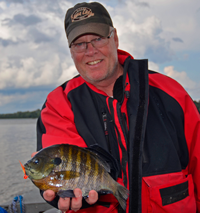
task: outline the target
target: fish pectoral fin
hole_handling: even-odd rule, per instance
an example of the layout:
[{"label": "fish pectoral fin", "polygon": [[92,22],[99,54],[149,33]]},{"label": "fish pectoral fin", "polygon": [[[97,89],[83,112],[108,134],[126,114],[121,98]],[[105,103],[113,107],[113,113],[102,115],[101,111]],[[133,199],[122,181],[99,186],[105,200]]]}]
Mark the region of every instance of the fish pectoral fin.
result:
[{"label": "fish pectoral fin", "polygon": [[59,190],[57,194],[58,196],[63,198],[66,197],[72,197],[70,198],[75,197],[73,190]]},{"label": "fish pectoral fin", "polygon": [[55,179],[63,180],[67,180],[75,178],[80,177],[80,173],[79,172],[71,171],[67,171],[69,170],[65,171],[60,171],[54,172],[54,176],[58,177]]}]

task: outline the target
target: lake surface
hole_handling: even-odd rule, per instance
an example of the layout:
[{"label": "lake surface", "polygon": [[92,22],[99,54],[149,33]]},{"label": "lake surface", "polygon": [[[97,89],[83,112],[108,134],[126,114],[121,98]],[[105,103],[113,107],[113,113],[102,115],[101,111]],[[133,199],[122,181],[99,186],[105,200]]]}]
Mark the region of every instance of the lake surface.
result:
[{"label": "lake surface", "polygon": [[31,154],[36,150],[36,125],[37,119],[0,119],[0,205],[4,203],[11,203],[14,197],[18,195],[21,195],[35,188],[35,187],[29,178],[25,180],[23,177],[23,172],[21,167],[19,163],[19,160],[24,164],[31,158]]}]

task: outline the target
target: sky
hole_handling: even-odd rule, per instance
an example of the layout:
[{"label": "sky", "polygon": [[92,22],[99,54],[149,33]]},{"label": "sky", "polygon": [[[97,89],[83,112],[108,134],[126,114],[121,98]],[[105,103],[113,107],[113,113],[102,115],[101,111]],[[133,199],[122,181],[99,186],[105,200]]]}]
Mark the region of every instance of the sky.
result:
[{"label": "sky", "polygon": [[[70,54],[64,29],[64,19],[67,9],[81,1],[73,0],[0,0],[0,114],[5,113],[11,113],[19,111],[32,111],[41,108],[49,92],[77,74],[77,73]],[[114,26],[117,30],[119,38],[119,48],[128,52],[136,59],[148,59],[149,63],[149,69],[162,73],[173,78],[182,84],[193,100],[200,100],[200,10],[200,0],[150,0],[146,1],[134,0],[101,0],[100,2],[106,7],[112,18]]]}]

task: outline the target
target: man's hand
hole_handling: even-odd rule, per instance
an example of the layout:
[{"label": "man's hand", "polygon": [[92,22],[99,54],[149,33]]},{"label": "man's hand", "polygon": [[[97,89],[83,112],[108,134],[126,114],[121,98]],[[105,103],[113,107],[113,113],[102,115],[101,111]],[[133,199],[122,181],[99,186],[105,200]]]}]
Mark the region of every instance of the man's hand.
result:
[{"label": "man's hand", "polygon": [[[75,190],[74,188],[74,193],[75,197],[71,199],[66,197],[67,198],[59,198],[58,205],[58,209],[64,212],[70,209],[76,212],[77,211],[82,207],[82,193],[81,189],[77,188]],[[98,201],[98,193],[96,191],[92,190],[91,190],[87,199],[85,200],[91,205]],[[46,190],[43,194],[44,199],[48,201],[52,201],[55,197],[55,193],[51,190]]]},{"label": "man's hand", "polygon": [[[74,193],[75,197],[71,199],[67,197],[66,198],[62,198],[60,197],[58,202],[58,206],[59,210],[60,210],[64,212],[70,209],[74,211],[78,211],[82,206],[82,193],[81,189],[77,188],[75,190],[74,188]],[[91,205],[97,202],[98,198],[98,194],[95,190],[91,190],[89,193],[88,197],[86,200],[87,203]],[[51,190],[45,190],[43,194],[44,199],[50,202],[51,201],[55,198],[55,192]],[[31,157],[34,157],[37,152],[35,152],[31,154]]]}]

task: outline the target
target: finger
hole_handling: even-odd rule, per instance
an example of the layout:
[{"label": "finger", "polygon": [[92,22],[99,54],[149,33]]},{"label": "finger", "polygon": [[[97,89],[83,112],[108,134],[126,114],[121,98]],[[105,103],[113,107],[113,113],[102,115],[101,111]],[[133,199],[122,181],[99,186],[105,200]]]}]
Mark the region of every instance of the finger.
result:
[{"label": "finger", "polygon": [[48,201],[52,201],[55,197],[55,192],[51,190],[47,190],[45,191],[44,191],[43,195],[44,199]]},{"label": "finger", "polygon": [[67,198],[61,198],[60,196],[58,203],[58,209],[62,211],[63,212],[67,211],[68,209],[69,211],[70,205],[70,198],[65,197]]},{"label": "finger", "polygon": [[91,190],[89,193],[87,200],[86,198],[87,203],[91,205],[97,202],[98,198],[98,194],[95,190]]},{"label": "finger", "polygon": [[33,152],[31,155],[31,157],[33,157],[39,152]]},{"label": "finger", "polygon": [[75,189],[74,190],[74,194],[75,196],[76,197],[72,198],[71,203],[71,210],[75,211],[75,212],[79,210],[82,206],[82,193],[81,189],[77,188]]}]

